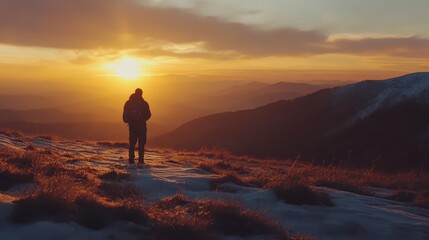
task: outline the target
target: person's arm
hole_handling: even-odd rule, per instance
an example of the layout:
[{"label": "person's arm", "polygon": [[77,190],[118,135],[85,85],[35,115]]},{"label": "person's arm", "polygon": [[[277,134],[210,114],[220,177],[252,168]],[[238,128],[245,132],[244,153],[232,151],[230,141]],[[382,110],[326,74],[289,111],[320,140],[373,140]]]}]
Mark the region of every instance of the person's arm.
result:
[{"label": "person's arm", "polygon": [[126,111],[128,108],[128,101],[127,101],[124,106],[123,111],[123,116],[122,114],[123,121],[124,123],[128,123],[128,120],[126,115]]},{"label": "person's arm", "polygon": [[147,111],[146,116],[145,122],[146,121],[148,121],[151,117],[152,116],[149,105],[147,102],[145,102]]}]

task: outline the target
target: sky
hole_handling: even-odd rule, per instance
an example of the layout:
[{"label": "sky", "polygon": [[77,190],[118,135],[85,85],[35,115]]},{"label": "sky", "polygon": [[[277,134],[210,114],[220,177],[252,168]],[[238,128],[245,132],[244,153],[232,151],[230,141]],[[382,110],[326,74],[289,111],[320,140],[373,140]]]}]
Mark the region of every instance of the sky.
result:
[{"label": "sky", "polygon": [[299,81],[306,82],[326,80],[354,81],[369,79],[381,79],[413,72],[429,70],[429,1],[425,0],[218,0],[13,0],[0,0],[0,81],[25,81],[38,80],[87,81],[129,84],[133,81],[147,81],[164,76],[191,76],[195,78],[215,80]]}]

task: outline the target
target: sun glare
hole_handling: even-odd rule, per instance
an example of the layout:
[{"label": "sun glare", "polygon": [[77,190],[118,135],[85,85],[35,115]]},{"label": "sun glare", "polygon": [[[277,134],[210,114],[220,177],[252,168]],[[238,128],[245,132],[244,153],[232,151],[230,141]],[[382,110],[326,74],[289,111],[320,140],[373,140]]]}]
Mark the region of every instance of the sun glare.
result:
[{"label": "sun glare", "polygon": [[112,71],[113,75],[120,78],[128,80],[132,80],[137,78],[143,75],[143,70],[141,62],[138,59],[127,57],[118,60],[109,64],[108,63],[108,68]]}]

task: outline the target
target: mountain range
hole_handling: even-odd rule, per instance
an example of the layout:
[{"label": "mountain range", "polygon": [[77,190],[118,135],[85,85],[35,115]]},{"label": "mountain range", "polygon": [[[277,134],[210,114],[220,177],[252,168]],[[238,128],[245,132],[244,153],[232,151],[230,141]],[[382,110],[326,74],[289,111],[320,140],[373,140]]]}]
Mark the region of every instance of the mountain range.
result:
[{"label": "mountain range", "polygon": [[264,158],[295,158],[322,164],[339,164],[351,166],[368,166],[390,170],[405,168],[429,168],[429,73],[416,73],[386,80],[369,80],[345,86],[325,89],[312,94],[290,100],[283,100],[250,110],[228,112],[206,116],[186,123],[169,133],[152,140],[152,145],[187,150],[196,150],[204,147],[225,149],[237,154],[249,155]]},{"label": "mountain range", "polygon": [[[108,91],[90,92],[83,92],[70,89],[66,91],[53,92],[48,90],[40,91],[35,91],[30,94],[0,94],[0,128],[10,128],[22,131],[29,134],[52,134],[68,138],[73,138],[115,140],[127,140],[127,133],[126,126],[122,121],[122,109],[127,96],[126,92],[121,95],[112,93]],[[149,137],[158,136],[172,130],[186,122],[199,117],[214,113],[252,108],[283,99],[290,99],[323,89],[326,85],[317,85],[298,83],[289,83],[283,82],[271,83],[235,81],[230,82],[220,81],[165,81],[161,80],[143,88],[145,92],[145,97],[150,104],[153,115],[149,123]],[[105,131],[105,126],[109,126],[109,131]],[[78,132],[82,133],[80,137]]]}]

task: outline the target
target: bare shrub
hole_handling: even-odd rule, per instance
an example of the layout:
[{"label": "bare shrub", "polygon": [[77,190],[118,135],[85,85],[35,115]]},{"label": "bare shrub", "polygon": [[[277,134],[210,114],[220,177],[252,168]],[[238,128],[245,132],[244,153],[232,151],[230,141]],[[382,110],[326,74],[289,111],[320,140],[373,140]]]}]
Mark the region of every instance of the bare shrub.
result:
[{"label": "bare shrub", "polygon": [[236,235],[244,237],[262,234],[274,234],[281,238],[287,239],[287,235],[280,225],[266,217],[266,215],[261,212],[251,210],[244,208],[242,204],[236,201],[228,200],[217,201],[212,200],[198,201],[200,210],[199,210],[198,214],[203,214],[207,213],[211,221],[211,226],[218,232],[228,235]]},{"label": "bare shrub", "polygon": [[129,180],[131,179],[131,175],[127,173],[121,172],[114,169],[113,169],[108,172],[104,173],[99,176],[100,179],[107,180],[118,181],[125,180]]},{"label": "bare shrub", "polygon": [[34,176],[33,174],[28,172],[12,171],[8,169],[6,170],[1,170],[0,168],[0,191],[6,191],[15,186],[21,184],[30,183],[34,182]]},{"label": "bare shrub", "polygon": [[258,235],[269,235],[276,239],[289,239],[285,230],[276,222],[268,218],[262,212],[246,209],[240,202],[229,200],[191,200],[187,199],[181,194],[171,197],[162,199],[150,209],[150,216],[156,220],[160,225],[157,229],[157,233],[168,239],[192,239],[189,237],[199,237],[199,239],[214,239],[219,233],[225,235],[233,235],[243,237]]},{"label": "bare shrub", "polygon": [[103,182],[98,186],[98,190],[100,194],[100,195],[104,196],[114,201],[123,200],[127,200],[131,199],[136,200],[142,200],[144,199],[144,195],[141,191],[136,185],[132,183],[122,184],[107,182]]},{"label": "bare shrub", "polygon": [[177,194],[171,197],[167,197],[160,200],[156,203],[157,207],[161,209],[172,209],[178,206],[180,206],[182,207],[190,203],[191,201],[186,198],[186,196],[181,193],[177,193]]},{"label": "bare shrub", "polygon": [[58,221],[63,222],[69,220],[70,209],[71,207],[69,202],[60,200],[49,195],[50,194],[41,193],[39,194],[31,195],[31,196],[14,201],[14,208],[11,217],[14,222],[21,223],[29,223],[42,220],[47,220]]},{"label": "bare shrub", "polygon": [[238,176],[232,173],[228,173],[228,174],[222,176],[218,178],[212,179],[210,180],[209,185],[212,190],[214,190],[218,189],[218,186],[222,184],[230,182],[231,183],[233,183],[237,185],[246,187],[250,186],[250,184],[246,182],[241,180]]},{"label": "bare shrub", "polygon": [[133,204],[128,204],[108,205],[104,204],[95,198],[79,197],[74,202],[74,215],[73,220],[82,225],[94,229],[101,229],[107,226],[113,222],[121,220],[133,222],[138,224],[142,224],[146,223],[148,219],[146,213],[141,205]]},{"label": "bare shrub", "polygon": [[147,221],[146,215],[140,206],[118,205],[109,206],[94,197],[84,196],[77,197],[76,199],[66,199],[54,194],[51,192],[47,193],[43,192],[38,193],[14,202],[14,208],[11,217],[14,222],[21,223],[29,223],[37,221],[46,220],[64,222],[74,221],[84,226],[94,229],[100,229],[105,227],[115,221],[122,220],[130,221],[141,224]]},{"label": "bare shrub", "polygon": [[277,184],[271,187],[271,188],[277,196],[280,199],[290,204],[301,205],[318,205],[333,206],[334,204],[330,198],[328,193],[323,192],[319,192],[306,185],[297,183],[298,184],[289,184]]},{"label": "bare shrub", "polygon": [[6,160],[7,163],[11,165],[20,169],[29,169],[33,167],[33,162],[40,157],[39,156],[39,155],[32,153],[24,153],[26,154],[19,155],[17,156]]}]

